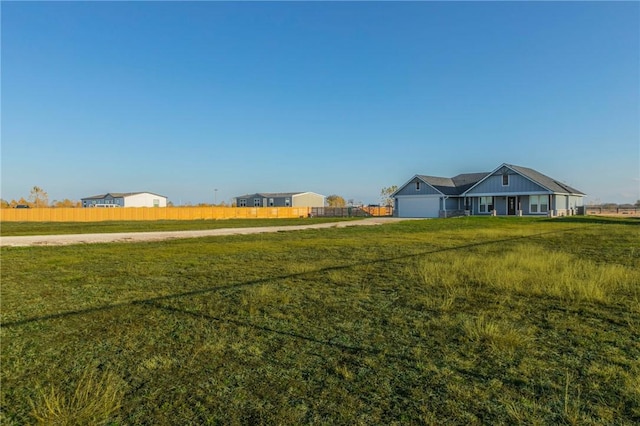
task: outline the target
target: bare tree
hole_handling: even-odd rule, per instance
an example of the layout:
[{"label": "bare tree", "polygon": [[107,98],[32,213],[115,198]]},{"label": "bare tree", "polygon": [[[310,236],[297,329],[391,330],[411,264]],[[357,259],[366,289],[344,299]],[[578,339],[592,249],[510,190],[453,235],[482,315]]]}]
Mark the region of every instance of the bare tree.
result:
[{"label": "bare tree", "polygon": [[30,193],[29,199],[33,206],[34,207],[39,208],[44,207],[48,207],[48,193],[38,186],[34,186]]},{"label": "bare tree", "polygon": [[395,192],[396,192],[398,188],[396,184],[392,186],[388,187],[383,187],[380,194],[381,204],[387,206],[392,206],[393,204],[393,198],[390,196]]}]

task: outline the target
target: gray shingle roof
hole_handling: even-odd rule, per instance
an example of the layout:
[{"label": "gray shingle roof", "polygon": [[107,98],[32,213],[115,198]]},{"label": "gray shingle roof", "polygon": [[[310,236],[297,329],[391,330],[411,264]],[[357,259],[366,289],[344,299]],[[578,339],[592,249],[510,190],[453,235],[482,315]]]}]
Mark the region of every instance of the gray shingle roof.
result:
[{"label": "gray shingle roof", "polygon": [[481,173],[472,173],[460,174],[452,178],[438,177],[422,175],[418,175],[418,177],[445,195],[460,195],[465,191],[489,174],[486,171]]},{"label": "gray shingle roof", "polygon": [[506,166],[528,178],[553,192],[560,193],[567,193],[585,195],[584,193],[568,185],[555,180],[535,170],[529,168],[507,164],[503,164]]},{"label": "gray shingle roof", "polygon": [[256,193],[241,195],[234,198],[249,198],[257,195],[264,198],[275,198],[292,197],[292,196],[305,193],[306,192],[288,192],[284,193]]}]

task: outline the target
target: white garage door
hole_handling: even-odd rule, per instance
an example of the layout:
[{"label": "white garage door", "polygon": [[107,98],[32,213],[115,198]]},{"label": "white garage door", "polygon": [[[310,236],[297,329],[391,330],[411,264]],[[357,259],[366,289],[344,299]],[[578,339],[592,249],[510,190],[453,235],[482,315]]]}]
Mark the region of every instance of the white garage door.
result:
[{"label": "white garage door", "polygon": [[435,218],[439,217],[440,201],[438,196],[426,197],[428,196],[422,196],[418,197],[398,197],[398,217],[417,218]]}]

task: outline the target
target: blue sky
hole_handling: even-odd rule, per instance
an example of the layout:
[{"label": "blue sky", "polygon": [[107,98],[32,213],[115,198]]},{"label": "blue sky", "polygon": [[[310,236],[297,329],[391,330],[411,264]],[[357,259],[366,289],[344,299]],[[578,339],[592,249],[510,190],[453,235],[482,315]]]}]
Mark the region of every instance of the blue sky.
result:
[{"label": "blue sky", "polygon": [[48,191],[50,200],[74,199],[106,192],[148,191],[163,194],[176,204],[223,201],[244,193],[306,191],[337,195],[365,203],[378,203],[381,187],[403,184],[415,174],[442,176],[493,170],[503,162],[530,167],[587,192],[589,201],[634,202],[640,198],[640,2],[310,2],[1,2],[2,27],[2,199],[26,198],[34,184]]}]

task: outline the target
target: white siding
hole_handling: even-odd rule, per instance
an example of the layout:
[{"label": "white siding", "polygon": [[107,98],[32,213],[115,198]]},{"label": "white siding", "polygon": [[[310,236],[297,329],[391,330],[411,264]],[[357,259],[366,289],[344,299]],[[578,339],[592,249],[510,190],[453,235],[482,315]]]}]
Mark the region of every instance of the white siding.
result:
[{"label": "white siding", "polygon": [[325,203],[325,197],[319,194],[311,192],[306,192],[304,193],[296,194],[292,196],[292,207],[324,207]]},{"label": "white siding", "polygon": [[125,196],[124,201],[125,207],[166,207],[167,201],[166,197],[150,193],[141,193]]}]

